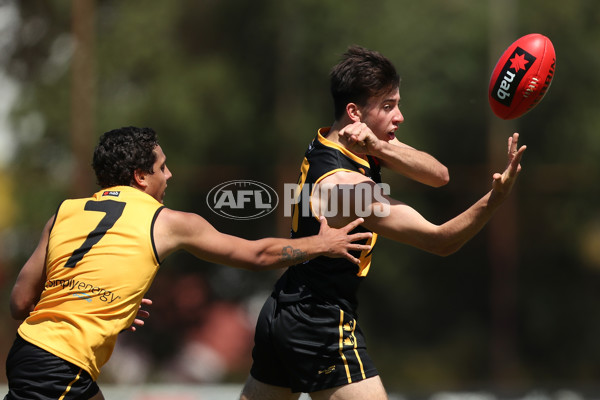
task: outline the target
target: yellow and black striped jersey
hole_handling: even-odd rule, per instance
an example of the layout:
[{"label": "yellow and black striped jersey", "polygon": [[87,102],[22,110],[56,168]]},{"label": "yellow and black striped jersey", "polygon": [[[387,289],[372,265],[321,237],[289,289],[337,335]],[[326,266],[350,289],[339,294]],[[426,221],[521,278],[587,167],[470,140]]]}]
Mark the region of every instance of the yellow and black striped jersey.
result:
[{"label": "yellow and black striped jersey", "polygon": [[[292,238],[309,236],[318,234],[320,228],[319,217],[315,215],[309,199],[315,185],[328,176],[339,171],[357,172],[371,179],[377,183],[381,182],[379,161],[371,157],[366,160],[357,156],[343,147],[325,138],[330,128],[321,128],[307,149],[301,168],[292,215],[292,225],[291,234]],[[365,251],[353,255],[360,259],[360,266],[341,258],[330,258],[321,256],[296,266],[290,267],[282,277],[276,288],[284,293],[298,296],[313,295],[340,302],[354,308],[356,304],[356,292],[360,283],[368,273],[371,263],[371,251]],[[374,245],[378,234],[374,233],[368,244]],[[363,232],[368,230],[359,225],[354,232]]]},{"label": "yellow and black striped jersey", "polygon": [[40,299],[34,310],[18,329],[19,334],[26,340],[88,371],[94,380],[98,377],[100,369],[109,359],[119,333],[130,326],[135,318],[142,299],[152,283],[160,264],[153,240],[153,224],[163,205],[146,193],[128,186],[117,186],[99,191],[89,198],[65,200],[59,207],[49,237],[46,261],[46,283]]}]

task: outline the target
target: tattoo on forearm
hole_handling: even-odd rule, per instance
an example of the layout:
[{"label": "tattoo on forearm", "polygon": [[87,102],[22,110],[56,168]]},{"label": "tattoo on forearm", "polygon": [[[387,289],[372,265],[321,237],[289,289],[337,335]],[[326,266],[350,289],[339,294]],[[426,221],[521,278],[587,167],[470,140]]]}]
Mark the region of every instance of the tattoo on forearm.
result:
[{"label": "tattoo on forearm", "polygon": [[285,260],[298,261],[302,260],[307,256],[306,252],[300,249],[296,249],[291,246],[285,246],[282,250],[281,256],[281,260]]}]

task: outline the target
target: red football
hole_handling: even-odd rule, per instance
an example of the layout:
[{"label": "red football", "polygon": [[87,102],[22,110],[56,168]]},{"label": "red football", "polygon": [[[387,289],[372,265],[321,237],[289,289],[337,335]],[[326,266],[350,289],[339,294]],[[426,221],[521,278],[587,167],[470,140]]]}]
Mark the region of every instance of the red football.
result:
[{"label": "red football", "polygon": [[547,37],[537,33],[533,33],[519,38],[505,50],[496,65],[491,76],[489,87],[489,102],[494,113],[499,117],[506,120],[518,118],[536,106],[546,93],[554,76],[556,61],[555,51],[552,43]]}]

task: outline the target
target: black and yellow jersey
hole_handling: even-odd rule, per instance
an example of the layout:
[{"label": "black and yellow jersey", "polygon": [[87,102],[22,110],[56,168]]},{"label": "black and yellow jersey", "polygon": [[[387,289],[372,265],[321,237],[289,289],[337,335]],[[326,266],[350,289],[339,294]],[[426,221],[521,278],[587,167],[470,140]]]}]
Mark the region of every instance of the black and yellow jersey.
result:
[{"label": "black and yellow jersey", "polygon": [[[371,157],[365,160],[326,138],[329,128],[321,128],[307,150],[301,166],[300,176],[295,194],[297,196],[292,214],[292,225],[291,234],[292,238],[309,236],[319,234],[320,223],[310,204],[308,193],[312,194],[315,185],[328,176],[339,171],[357,172],[371,179],[377,183],[381,182],[379,161]],[[276,293],[280,294],[280,299],[287,297],[292,299],[298,297],[315,296],[348,306],[353,309],[357,306],[356,293],[360,283],[368,273],[371,263],[371,250],[352,255],[360,259],[360,266],[341,258],[330,258],[322,256],[289,268],[276,285]],[[378,234],[374,233],[368,244],[374,245]],[[369,231],[360,225],[354,232]]]},{"label": "black and yellow jersey", "polygon": [[89,198],[65,200],[58,209],[49,237],[46,260],[46,283],[40,299],[34,310],[18,329],[19,334],[27,341],[47,351],[88,371],[94,380],[98,377],[101,366],[107,362],[113,350],[118,334],[133,323],[142,299],[152,283],[160,264],[153,240],[153,228],[156,217],[163,206],[151,196],[135,188],[124,186],[117,186],[99,191]]}]

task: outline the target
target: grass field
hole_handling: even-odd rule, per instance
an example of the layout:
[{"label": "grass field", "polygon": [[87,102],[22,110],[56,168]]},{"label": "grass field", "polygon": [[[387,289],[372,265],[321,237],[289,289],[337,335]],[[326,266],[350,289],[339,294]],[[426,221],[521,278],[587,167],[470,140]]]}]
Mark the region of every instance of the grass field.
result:
[{"label": "grass field", "polygon": [[[152,385],[148,384],[137,386],[126,386],[100,385],[106,400],[238,400],[242,386],[237,384],[221,385],[204,384],[200,385]],[[415,395],[389,394],[389,400],[600,400],[600,392],[593,395],[583,394],[577,391],[568,389],[562,389],[553,391],[533,390],[521,394],[501,395],[489,391],[469,392],[441,392],[429,394]],[[0,398],[7,392],[7,385],[0,385]],[[299,400],[311,400],[308,395],[302,394]]]}]

